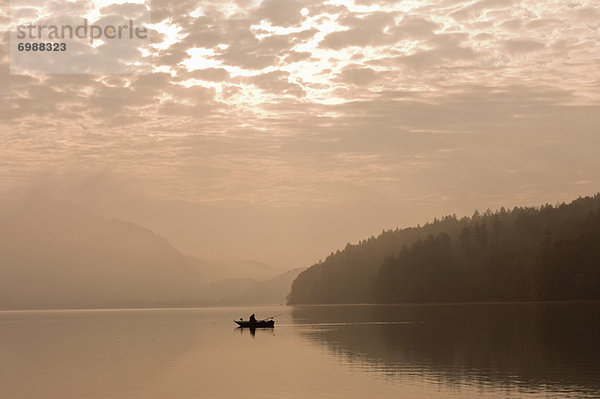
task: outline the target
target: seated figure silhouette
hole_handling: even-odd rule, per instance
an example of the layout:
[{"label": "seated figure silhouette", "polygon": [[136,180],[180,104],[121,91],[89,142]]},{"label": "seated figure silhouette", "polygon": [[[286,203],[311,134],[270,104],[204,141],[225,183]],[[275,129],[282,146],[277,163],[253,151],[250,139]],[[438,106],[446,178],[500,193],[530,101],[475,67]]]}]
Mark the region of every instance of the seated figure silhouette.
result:
[{"label": "seated figure silhouette", "polygon": [[254,314],[252,314],[249,319],[250,322],[255,322],[257,321]]}]

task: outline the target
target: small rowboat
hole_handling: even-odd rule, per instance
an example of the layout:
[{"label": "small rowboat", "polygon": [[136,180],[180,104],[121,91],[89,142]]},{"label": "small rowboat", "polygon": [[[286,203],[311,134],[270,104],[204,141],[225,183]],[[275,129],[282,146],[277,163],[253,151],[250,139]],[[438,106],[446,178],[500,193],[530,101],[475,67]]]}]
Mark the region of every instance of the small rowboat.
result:
[{"label": "small rowboat", "polygon": [[273,328],[274,326],[274,320],[270,319],[271,320],[259,320],[255,322],[246,321],[242,320],[234,320],[235,323],[239,326],[243,328]]}]

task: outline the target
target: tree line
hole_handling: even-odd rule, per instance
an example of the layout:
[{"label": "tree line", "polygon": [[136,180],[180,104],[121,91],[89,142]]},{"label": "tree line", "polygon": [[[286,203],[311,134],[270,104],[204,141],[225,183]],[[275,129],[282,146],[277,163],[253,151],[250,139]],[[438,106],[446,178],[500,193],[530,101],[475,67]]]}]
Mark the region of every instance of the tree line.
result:
[{"label": "tree line", "polygon": [[600,194],[555,206],[503,208],[497,211],[475,212],[472,217],[458,218],[454,215],[437,219],[421,227],[383,231],[378,237],[372,237],[335,253],[301,273],[294,282],[288,299],[290,304],[309,303],[373,303],[550,300],[600,299]]}]

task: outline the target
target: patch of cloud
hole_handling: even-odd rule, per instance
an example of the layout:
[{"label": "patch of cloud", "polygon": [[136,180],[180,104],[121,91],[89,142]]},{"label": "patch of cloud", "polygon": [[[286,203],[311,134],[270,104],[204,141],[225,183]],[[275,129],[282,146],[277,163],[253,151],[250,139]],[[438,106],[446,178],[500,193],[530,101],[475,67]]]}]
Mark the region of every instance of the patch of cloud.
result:
[{"label": "patch of cloud", "polygon": [[374,69],[357,65],[352,64],[345,67],[344,68],[339,75],[339,79],[343,82],[349,84],[361,86],[368,85],[379,79],[378,73]]},{"label": "patch of cloud", "polygon": [[539,41],[527,39],[512,39],[504,42],[504,46],[510,54],[515,55],[525,53],[530,53],[542,50],[545,48],[545,45]]},{"label": "patch of cloud", "polygon": [[290,26],[300,24],[305,17],[302,13],[302,11],[305,7],[303,2],[298,0],[263,0],[261,4],[252,12],[252,16],[259,20],[268,20],[273,24],[279,26]]},{"label": "patch of cloud", "polygon": [[465,21],[471,19],[476,19],[480,18],[483,14],[489,11],[508,7],[512,6],[515,2],[515,0],[480,0],[465,6],[459,7],[460,8],[449,15],[454,19],[458,21]]},{"label": "patch of cloud", "polygon": [[358,16],[351,14],[344,16],[337,21],[348,29],[330,33],[321,41],[320,45],[325,48],[337,50],[350,46],[378,46],[393,43],[395,40],[394,36],[387,32],[393,27],[395,22],[395,16],[389,13],[379,12],[362,16]]},{"label": "patch of cloud", "polygon": [[303,88],[299,84],[289,81],[290,74],[288,72],[280,71],[274,71],[255,76],[249,79],[250,82],[266,92],[272,94],[284,95],[289,94],[298,97],[302,97],[305,93]]},{"label": "patch of cloud", "polygon": [[230,75],[228,71],[222,68],[207,68],[191,71],[193,72],[185,73],[184,76],[185,78],[189,78],[202,80],[216,82],[220,82],[229,81]]}]

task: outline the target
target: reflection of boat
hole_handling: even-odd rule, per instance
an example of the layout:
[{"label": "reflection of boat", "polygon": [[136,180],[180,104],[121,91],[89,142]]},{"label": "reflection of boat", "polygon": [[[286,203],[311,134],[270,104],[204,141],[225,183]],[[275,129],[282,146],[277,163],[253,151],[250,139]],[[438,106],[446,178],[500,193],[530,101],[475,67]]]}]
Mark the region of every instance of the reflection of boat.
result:
[{"label": "reflection of boat", "polygon": [[274,320],[272,319],[268,319],[266,320],[259,320],[254,322],[241,320],[234,320],[234,322],[244,329],[244,327],[253,328],[270,328],[274,327]]}]

